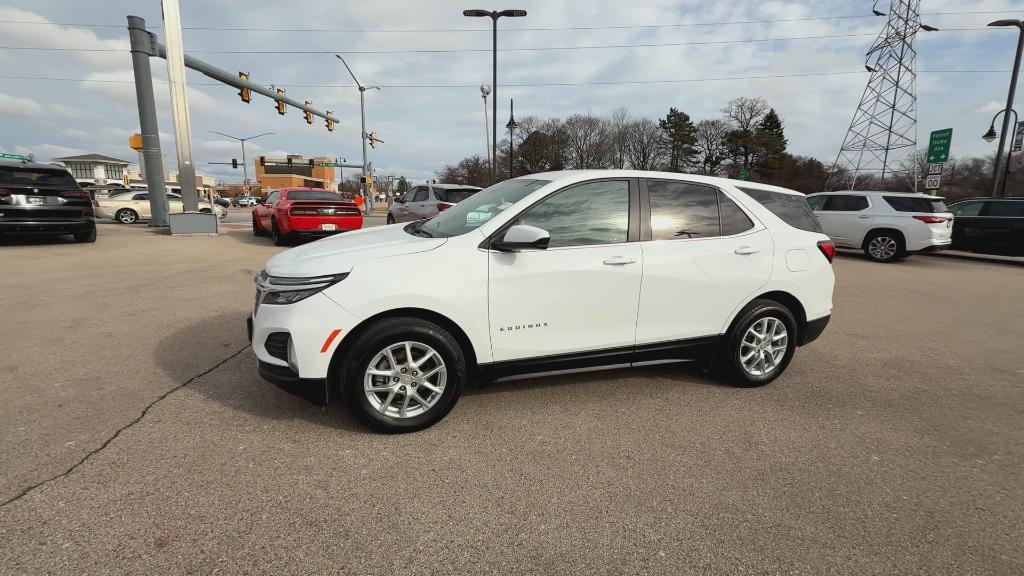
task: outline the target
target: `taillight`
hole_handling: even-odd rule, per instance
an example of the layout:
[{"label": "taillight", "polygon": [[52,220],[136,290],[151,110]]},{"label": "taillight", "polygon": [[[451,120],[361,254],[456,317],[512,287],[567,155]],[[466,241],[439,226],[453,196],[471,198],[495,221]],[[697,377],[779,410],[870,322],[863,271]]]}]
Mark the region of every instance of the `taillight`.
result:
[{"label": "taillight", "polygon": [[922,215],[914,215],[913,218],[928,224],[937,224],[946,222],[946,218],[932,216]]},{"label": "taillight", "polygon": [[836,252],[836,248],[834,243],[830,240],[818,241],[817,245],[822,254],[825,256],[829,263],[832,263]]},{"label": "taillight", "polygon": [[292,208],[290,213],[294,215],[319,215],[319,209],[315,208]]},{"label": "taillight", "polygon": [[442,211],[446,210],[451,207],[455,205],[454,204],[442,202],[439,202],[437,205],[438,211]]}]

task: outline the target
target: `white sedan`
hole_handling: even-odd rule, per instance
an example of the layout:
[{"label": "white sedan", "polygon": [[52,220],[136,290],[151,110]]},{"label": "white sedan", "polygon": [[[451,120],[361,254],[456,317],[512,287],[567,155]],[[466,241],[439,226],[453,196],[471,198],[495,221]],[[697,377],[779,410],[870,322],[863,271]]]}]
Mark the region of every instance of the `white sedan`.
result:
[{"label": "white sedan", "polygon": [[[151,215],[148,192],[130,192],[106,198],[97,198],[95,214],[98,218],[111,219],[127,224],[149,219]],[[166,194],[171,214],[184,212],[182,196],[174,194]],[[199,212],[211,213],[211,204],[205,200],[199,200]],[[218,205],[213,208],[219,219],[223,219],[226,215],[226,210]]]}]

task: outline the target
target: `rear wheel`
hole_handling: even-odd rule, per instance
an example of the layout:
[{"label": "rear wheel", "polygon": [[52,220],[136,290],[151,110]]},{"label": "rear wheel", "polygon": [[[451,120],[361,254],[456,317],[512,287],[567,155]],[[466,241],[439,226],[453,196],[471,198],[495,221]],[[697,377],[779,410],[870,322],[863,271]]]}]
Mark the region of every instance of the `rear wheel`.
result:
[{"label": "rear wheel", "polygon": [[115,218],[118,222],[122,223],[127,224],[135,223],[139,218],[138,213],[131,209],[126,208],[118,210],[115,214]]},{"label": "rear wheel", "polygon": [[93,227],[87,231],[73,233],[75,234],[73,235],[75,243],[90,243],[95,242],[97,237],[97,233],[95,227]]},{"label": "rear wheel", "polygon": [[878,262],[891,262],[906,257],[905,245],[902,236],[893,232],[885,231],[878,231],[873,233],[865,240],[864,249],[865,255],[871,260]]},{"label": "rear wheel", "polygon": [[272,220],[271,234],[272,240],[275,246],[283,246],[287,244],[288,238],[279,229],[276,220]]},{"label": "rear wheel", "polygon": [[750,387],[760,386],[769,383],[784,372],[795,353],[797,338],[797,328],[794,316],[785,306],[773,300],[761,299],[753,302],[741,312],[728,335],[716,367],[727,380],[739,386]]},{"label": "rear wheel", "polygon": [[393,215],[389,213],[387,216],[386,221],[387,224],[394,224],[396,223],[395,219]]},{"label": "rear wheel", "polygon": [[252,228],[254,236],[264,236],[265,234],[261,228],[259,224],[258,219],[254,213],[252,216]]},{"label": "rear wheel", "polygon": [[343,365],[341,386],[346,405],[367,426],[383,432],[409,432],[424,429],[441,420],[455,405],[463,387],[467,371],[465,356],[454,337],[438,325],[416,318],[390,318],[377,322],[357,339]]}]

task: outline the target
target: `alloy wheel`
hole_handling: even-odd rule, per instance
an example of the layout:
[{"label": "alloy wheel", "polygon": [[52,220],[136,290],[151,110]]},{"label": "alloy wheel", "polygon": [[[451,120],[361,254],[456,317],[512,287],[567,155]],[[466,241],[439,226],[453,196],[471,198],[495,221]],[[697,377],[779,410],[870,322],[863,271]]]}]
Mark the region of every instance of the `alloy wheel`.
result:
[{"label": "alloy wheel", "polygon": [[136,214],[130,210],[124,210],[119,213],[118,219],[121,223],[130,224],[135,222],[137,218]]},{"label": "alloy wheel", "polygon": [[749,374],[755,376],[765,376],[775,370],[784,359],[788,346],[788,331],[783,321],[770,315],[759,319],[752,323],[745,333],[739,347],[739,360],[744,370]]},{"label": "alloy wheel", "polygon": [[874,238],[869,242],[868,249],[871,256],[879,260],[886,260],[890,259],[896,255],[898,249],[898,245],[895,239],[887,236],[879,236]]},{"label": "alloy wheel", "polygon": [[399,419],[411,418],[426,413],[440,400],[444,392],[447,379],[446,365],[439,353],[428,345],[413,341],[405,341],[389,345],[374,356],[366,369],[364,379],[364,392],[371,407],[384,416]]}]

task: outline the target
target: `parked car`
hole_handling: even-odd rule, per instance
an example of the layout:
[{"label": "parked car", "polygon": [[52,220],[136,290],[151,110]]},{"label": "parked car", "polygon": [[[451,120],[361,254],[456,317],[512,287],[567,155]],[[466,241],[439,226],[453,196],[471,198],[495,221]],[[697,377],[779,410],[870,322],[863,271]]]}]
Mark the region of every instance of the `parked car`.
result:
[{"label": "parked car", "polygon": [[[151,216],[148,192],[133,192],[135,193],[122,194],[104,199],[96,199],[96,214],[98,218],[112,219],[125,224],[130,224],[142,220],[148,220]],[[178,194],[167,194],[170,213],[179,213],[184,211],[183,198]],[[210,213],[212,208],[208,200],[198,200],[199,212]],[[223,219],[226,215],[226,210],[220,206],[214,206],[218,219]]]},{"label": "parked car", "polygon": [[433,217],[478,192],[481,188],[469,186],[448,184],[431,184],[416,186],[410,189],[401,197],[397,198],[389,209],[387,220],[388,224],[413,221]]},{"label": "parked car", "polygon": [[275,245],[283,245],[299,238],[317,238],[362,228],[363,221],[362,214],[353,202],[344,200],[335,192],[329,190],[312,188],[282,188],[270,193],[265,202],[258,203],[252,210],[252,224],[254,236],[271,236]]},{"label": "parked car", "polygon": [[231,206],[231,202],[227,199],[222,197],[218,194],[214,194],[213,197],[215,203],[219,206],[226,208]]},{"label": "parked car", "polygon": [[257,197],[251,196],[241,196],[234,199],[236,206],[243,207],[253,207],[260,203],[262,199]]},{"label": "parked car", "polygon": [[72,235],[76,242],[94,242],[96,238],[93,201],[88,193],[81,188],[65,167],[59,165],[0,160],[0,234],[27,234]]},{"label": "parked car", "polygon": [[946,207],[941,197],[922,194],[875,191],[841,191],[810,194],[807,199],[823,230],[841,248],[862,250],[869,259],[880,262],[889,262],[904,258],[913,253],[941,250],[950,247],[953,221],[953,216]]},{"label": "parked car", "polygon": [[385,431],[412,431],[432,425],[451,411],[467,381],[604,366],[699,359],[741,387],[763,385],[782,375],[798,347],[820,336],[832,311],[834,243],[822,233],[802,194],[783,188],[704,176],[618,170],[588,170],[544,173],[507,180],[483,190],[429,220],[367,229],[295,248],[272,257],[256,278],[257,300],[248,328],[262,378],[321,401],[340,398],[367,425]]},{"label": "parked car", "polygon": [[1007,197],[1003,198],[972,198],[959,201],[949,205],[949,210],[955,217],[952,234],[952,248],[962,250],[999,255],[1024,256],[1024,197]]}]

